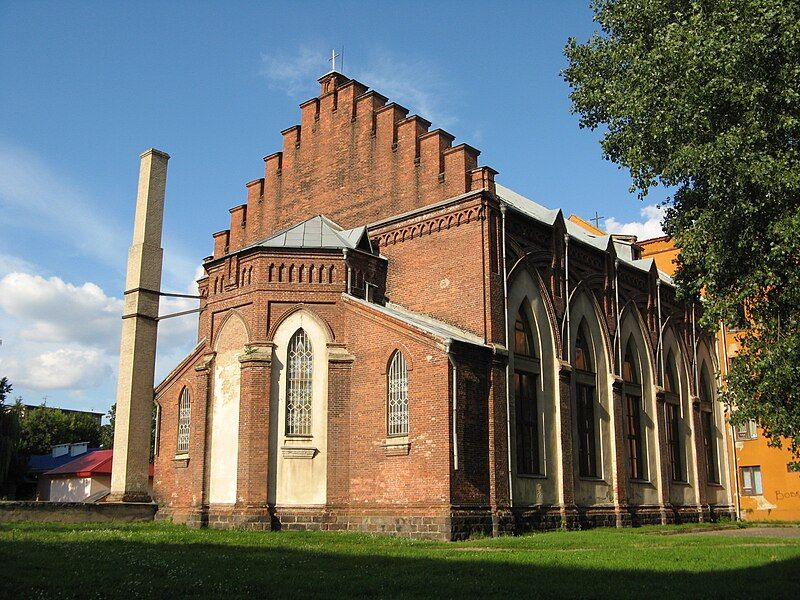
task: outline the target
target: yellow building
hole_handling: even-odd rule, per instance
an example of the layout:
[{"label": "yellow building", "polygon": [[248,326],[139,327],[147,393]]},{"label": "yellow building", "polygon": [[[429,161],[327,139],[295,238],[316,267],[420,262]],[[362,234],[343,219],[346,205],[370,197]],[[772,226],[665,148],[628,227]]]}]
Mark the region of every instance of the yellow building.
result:
[{"label": "yellow building", "polygon": [[[790,471],[787,465],[793,460],[786,441],[781,448],[770,447],[767,440],[753,421],[740,428],[728,429],[734,441],[728,447],[734,449],[734,455],[729,462],[738,485],[737,508],[743,520],[800,520],[800,473]],[[642,258],[653,258],[658,269],[672,275],[675,271],[678,252],[669,235],[637,242],[642,249]],[[738,332],[727,330],[723,324],[717,336],[717,350],[722,371],[721,375],[723,380],[727,377],[729,362],[739,351]]]},{"label": "yellow building", "polygon": [[[792,459],[787,442],[780,448],[770,447],[757,424],[751,422],[741,427],[725,429],[733,442],[727,446],[733,449],[733,455],[728,462],[731,467],[731,481],[734,476],[737,483],[736,503],[738,512],[744,520],[800,520],[800,472],[789,471],[788,466]],[[658,269],[670,275],[675,272],[678,250],[668,235],[636,242],[641,250],[641,258],[653,258]],[[723,382],[727,375],[729,362],[739,351],[738,332],[729,330],[722,325],[717,336],[717,350],[722,371],[721,376]],[[571,215],[569,220],[597,235],[608,235],[577,215]]]}]

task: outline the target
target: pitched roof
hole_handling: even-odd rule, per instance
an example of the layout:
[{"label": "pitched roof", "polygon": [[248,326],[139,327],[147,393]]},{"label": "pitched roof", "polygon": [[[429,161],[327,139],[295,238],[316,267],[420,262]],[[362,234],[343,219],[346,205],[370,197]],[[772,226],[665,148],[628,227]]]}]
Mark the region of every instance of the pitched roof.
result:
[{"label": "pitched roof", "polygon": [[323,215],[318,215],[302,222],[274,233],[269,236],[241,249],[244,250],[261,247],[272,248],[338,249],[362,249],[371,252],[371,247],[365,226],[345,230],[337,224]]},{"label": "pitched roof", "polygon": [[[549,226],[553,226],[560,211],[553,209],[549,209],[499,184],[496,184],[496,193],[500,198],[517,211]],[[564,222],[568,234],[571,238],[582,242],[605,252],[608,247],[610,235],[596,235],[577,223],[567,219]],[[641,259],[633,260],[622,254],[618,254],[618,258],[624,263],[642,271],[649,271],[654,262],[652,259]],[[671,277],[662,271],[657,271],[659,278],[672,286],[673,282]]]},{"label": "pitched roof", "polygon": [[[31,455],[28,460],[27,469],[28,473],[42,473],[54,469],[74,460],[77,457],[68,453],[55,457],[51,453],[39,455]],[[98,449],[88,449],[88,452],[92,452]],[[83,456],[87,453],[85,453],[77,456]]]},{"label": "pitched roof", "polygon": [[363,300],[350,295],[344,294],[345,299],[400,321],[418,330],[435,337],[445,342],[455,341],[482,347],[487,347],[482,337],[439,320],[410,310],[397,304],[389,303],[381,305]]},{"label": "pitched roof", "polygon": [[[96,474],[111,474],[112,469],[113,449],[107,450],[94,450],[82,455],[67,463],[48,471],[44,474],[48,476],[67,475],[74,475],[80,477],[89,477]],[[154,467],[150,463],[149,474],[152,477],[154,473]]]}]

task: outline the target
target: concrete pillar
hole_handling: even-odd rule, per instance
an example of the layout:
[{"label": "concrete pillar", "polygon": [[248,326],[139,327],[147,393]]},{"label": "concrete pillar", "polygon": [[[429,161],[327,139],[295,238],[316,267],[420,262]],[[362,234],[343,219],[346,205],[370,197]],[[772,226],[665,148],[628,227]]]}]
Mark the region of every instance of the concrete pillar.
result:
[{"label": "concrete pillar", "polygon": [[110,501],[150,501],[148,469],[149,463],[158,312],[163,252],[161,242],[168,155],[162,151],[150,149],[141,155],[133,240],[128,257],[117,392],[114,449]]}]

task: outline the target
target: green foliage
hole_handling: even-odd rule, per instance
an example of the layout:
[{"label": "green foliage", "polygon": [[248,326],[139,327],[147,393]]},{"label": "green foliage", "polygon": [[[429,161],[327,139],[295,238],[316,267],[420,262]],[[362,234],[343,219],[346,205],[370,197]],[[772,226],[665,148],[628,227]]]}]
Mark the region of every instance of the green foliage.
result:
[{"label": "green foliage", "polygon": [[82,442],[89,442],[90,448],[99,446],[101,438],[101,425],[89,415],[83,414],[77,414],[69,415],[56,408],[47,407],[43,405],[30,411],[21,421],[21,435],[19,447],[19,452],[24,456],[49,453],[53,445]]},{"label": "green foliage", "polygon": [[703,294],[703,324],[713,331],[722,319],[729,327],[744,329],[739,356],[733,359],[724,400],[736,406],[735,423],[755,418],[775,445],[786,436],[795,454],[800,454],[800,250],[800,3],[795,0],[594,0],[593,7],[601,30],[582,45],[570,38],[565,50],[570,66],[562,73],[572,88],[571,98],[582,127],[603,128],[602,146],[605,158],[631,171],[632,187],[643,199],[651,187],[660,184],[675,190],[663,225],[681,250],[676,280],[682,297],[691,299]]},{"label": "green foliage", "polygon": [[102,426],[100,446],[105,449],[113,449],[116,406],[115,402],[110,408],[107,414],[109,421],[109,423]]},{"label": "green foliage", "polygon": [[13,389],[5,376],[0,381],[0,493],[2,493],[2,486],[9,478],[9,473],[16,457],[20,434],[20,428],[18,411],[11,407],[5,406],[5,400]]}]

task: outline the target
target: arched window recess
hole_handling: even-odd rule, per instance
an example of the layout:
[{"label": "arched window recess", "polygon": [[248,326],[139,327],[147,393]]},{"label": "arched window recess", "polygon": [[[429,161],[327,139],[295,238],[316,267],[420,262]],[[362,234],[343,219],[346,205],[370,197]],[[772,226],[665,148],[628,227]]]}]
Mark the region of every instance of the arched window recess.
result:
[{"label": "arched window recess", "polygon": [[595,371],[594,360],[587,323],[584,318],[579,325],[575,344],[574,361],[573,366],[575,370],[574,377],[575,383],[576,415],[578,434],[578,456],[579,476],[584,477],[598,477],[597,445],[595,431],[596,427],[595,416],[595,408],[597,393],[597,376]]},{"label": "arched window recess", "polygon": [[646,464],[644,453],[644,446],[642,420],[642,396],[641,373],[639,355],[632,336],[628,340],[624,354],[623,367],[623,391],[625,402],[625,412],[626,436],[628,451],[630,478],[636,480],[643,480],[647,478],[645,470]]},{"label": "arched window recess", "polygon": [[701,419],[707,478],[709,483],[720,483],[720,472],[718,463],[716,443],[717,439],[717,428],[715,420],[714,399],[710,375],[705,361],[701,369],[699,391],[699,395],[701,403]]},{"label": "arched window recess", "polygon": [[535,351],[536,347],[529,321],[523,306],[519,309],[516,317],[513,341],[514,367],[513,382],[514,390],[516,457],[516,465],[517,475],[543,475],[540,453],[540,440],[539,413],[537,391],[540,375],[540,366]]},{"label": "arched window recess", "polygon": [[670,456],[671,476],[674,481],[686,482],[686,474],[683,461],[683,428],[681,416],[681,406],[680,387],[674,351],[669,350],[665,363],[664,384],[666,404],[665,402],[667,442]]}]

